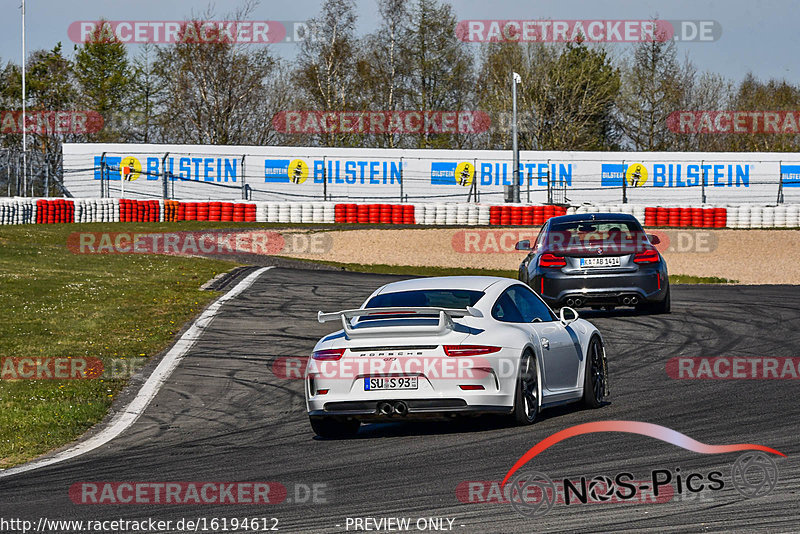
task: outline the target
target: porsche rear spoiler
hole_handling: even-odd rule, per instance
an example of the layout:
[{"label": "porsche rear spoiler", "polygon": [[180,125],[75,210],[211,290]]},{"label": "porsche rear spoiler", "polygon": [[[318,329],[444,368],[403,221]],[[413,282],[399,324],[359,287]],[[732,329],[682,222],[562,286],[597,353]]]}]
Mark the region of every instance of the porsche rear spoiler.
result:
[{"label": "porsche rear spoiler", "polygon": [[[318,312],[318,321],[322,323],[341,319],[343,330],[348,337],[368,337],[388,335],[392,336],[405,335],[441,335],[453,330],[453,317],[484,317],[481,311],[469,306],[464,309],[433,307],[390,307],[344,310],[330,313]],[[376,320],[386,315],[407,315],[409,319],[416,315],[438,315],[438,323],[434,325],[408,325],[353,327],[348,320],[356,317],[375,316]]]}]

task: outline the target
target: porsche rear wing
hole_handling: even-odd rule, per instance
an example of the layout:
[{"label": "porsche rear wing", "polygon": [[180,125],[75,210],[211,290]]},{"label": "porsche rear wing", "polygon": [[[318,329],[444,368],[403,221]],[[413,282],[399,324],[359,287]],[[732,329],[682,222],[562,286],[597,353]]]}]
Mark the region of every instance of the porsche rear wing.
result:
[{"label": "porsche rear wing", "polygon": [[[412,336],[423,335],[443,335],[452,330],[454,325],[452,319],[456,317],[484,317],[480,311],[472,307],[468,307],[464,309],[433,307],[385,307],[361,309],[345,310],[330,313],[318,312],[318,321],[322,323],[341,319],[343,330],[348,337],[374,337],[387,335],[391,336],[406,335]],[[438,315],[438,323],[434,325],[401,325],[385,326],[353,327],[349,320],[355,317],[375,316],[376,320],[386,315],[403,315],[413,319],[415,315]]]}]

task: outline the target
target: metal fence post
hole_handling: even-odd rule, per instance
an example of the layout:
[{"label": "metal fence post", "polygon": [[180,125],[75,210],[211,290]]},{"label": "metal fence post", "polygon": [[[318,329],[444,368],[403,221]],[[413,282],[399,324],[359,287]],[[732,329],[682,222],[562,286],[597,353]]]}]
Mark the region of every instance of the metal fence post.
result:
[{"label": "metal fence post", "polygon": [[101,156],[100,168],[101,172],[100,183],[100,198],[106,198],[104,191],[104,183],[106,175],[105,170],[106,166],[105,162],[106,152],[103,152]]},{"label": "metal fence post", "polygon": [[241,162],[241,195],[242,199],[247,200],[247,191],[245,186],[246,184],[245,161],[245,155],[242,155]]},{"label": "metal fence post", "polygon": [[401,157],[400,160],[400,181],[399,179],[400,185],[400,202],[403,202],[403,188],[404,174],[403,157]]},{"label": "metal fence post", "polygon": [[705,191],[706,179],[706,172],[704,166],[704,160],[701,160],[701,169],[703,170],[702,174],[701,195],[701,204],[705,204],[706,202],[706,195]]},{"label": "metal fence post", "polygon": [[783,182],[782,161],[779,161],[779,179],[777,199],[777,203],[780,204],[784,203]]},{"label": "metal fence post", "polygon": [[166,162],[168,155],[169,157],[169,152],[166,152],[162,159],[161,173],[162,175],[162,199],[166,201],[169,197],[168,192],[168,173],[166,167]]},{"label": "metal fence post", "polygon": [[622,203],[627,203],[627,178],[625,168],[625,163],[622,159]]},{"label": "metal fence post", "polygon": [[327,165],[327,156],[323,156],[323,171],[322,175],[323,179],[323,201],[327,201],[327,173],[326,169]]},{"label": "metal fence post", "polygon": [[530,191],[531,183],[533,179],[534,175],[532,170],[528,173],[527,180],[527,204],[531,204]]},{"label": "metal fence post", "polygon": [[473,178],[472,183],[473,185],[472,190],[475,204],[479,202],[478,193],[478,183],[477,162],[477,158],[473,158]]}]

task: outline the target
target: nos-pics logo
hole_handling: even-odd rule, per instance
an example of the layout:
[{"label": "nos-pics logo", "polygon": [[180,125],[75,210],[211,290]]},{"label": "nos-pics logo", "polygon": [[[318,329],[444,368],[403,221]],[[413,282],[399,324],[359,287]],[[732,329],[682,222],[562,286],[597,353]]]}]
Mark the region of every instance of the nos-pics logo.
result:
[{"label": "nos-pics logo", "polygon": [[[502,491],[508,486],[508,499],[514,509],[525,517],[541,516],[549,512],[558,501],[569,505],[573,495],[583,504],[588,503],[591,496],[593,502],[608,502],[615,496],[624,501],[635,498],[637,488],[629,482],[634,478],[632,473],[620,473],[613,478],[609,476],[583,477],[577,486],[568,479],[563,479],[560,492],[557,486],[547,475],[529,468],[521,469],[536,456],[553,445],[571,437],[599,432],[621,432],[643,435],[669,443],[699,454],[723,454],[733,452],[742,452],[733,465],[730,477],[734,487],[740,494],[748,498],[759,497],[769,494],[776,487],[778,476],[778,467],[770,455],[785,456],[782,452],[763,445],[753,444],[711,445],[700,442],[672,429],[651,423],[632,421],[601,421],[573,426],[556,433],[539,442],[521,456],[507,473],[500,486]],[[681,495],[685,487],[688,492],[698,492],[707,489],[714,491],[722,490],[726,485],[719,470],[708,473],[682,473],[676,468],[674,473],[670,470],[662,469],[654,470],[647,485],[638,485],[639,490],[652,489],[657,497],[659,486],[671,485],[674,478],[677,482],[677,493]]]}]

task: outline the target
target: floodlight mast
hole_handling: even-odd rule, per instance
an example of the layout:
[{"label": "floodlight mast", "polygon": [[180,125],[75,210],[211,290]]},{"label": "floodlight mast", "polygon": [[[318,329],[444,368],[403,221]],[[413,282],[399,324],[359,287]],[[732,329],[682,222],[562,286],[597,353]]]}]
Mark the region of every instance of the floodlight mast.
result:
[{"label": "floodlight mast", "polygon": [[22,137],[23,159],[23,196],[27,195],[27,142],[26,131],[27,127],[26,114],[26,49],[25,26],[25,0],[22,0],[21,8],[22,28],[22,93],[21,98],[22,102]]}]

